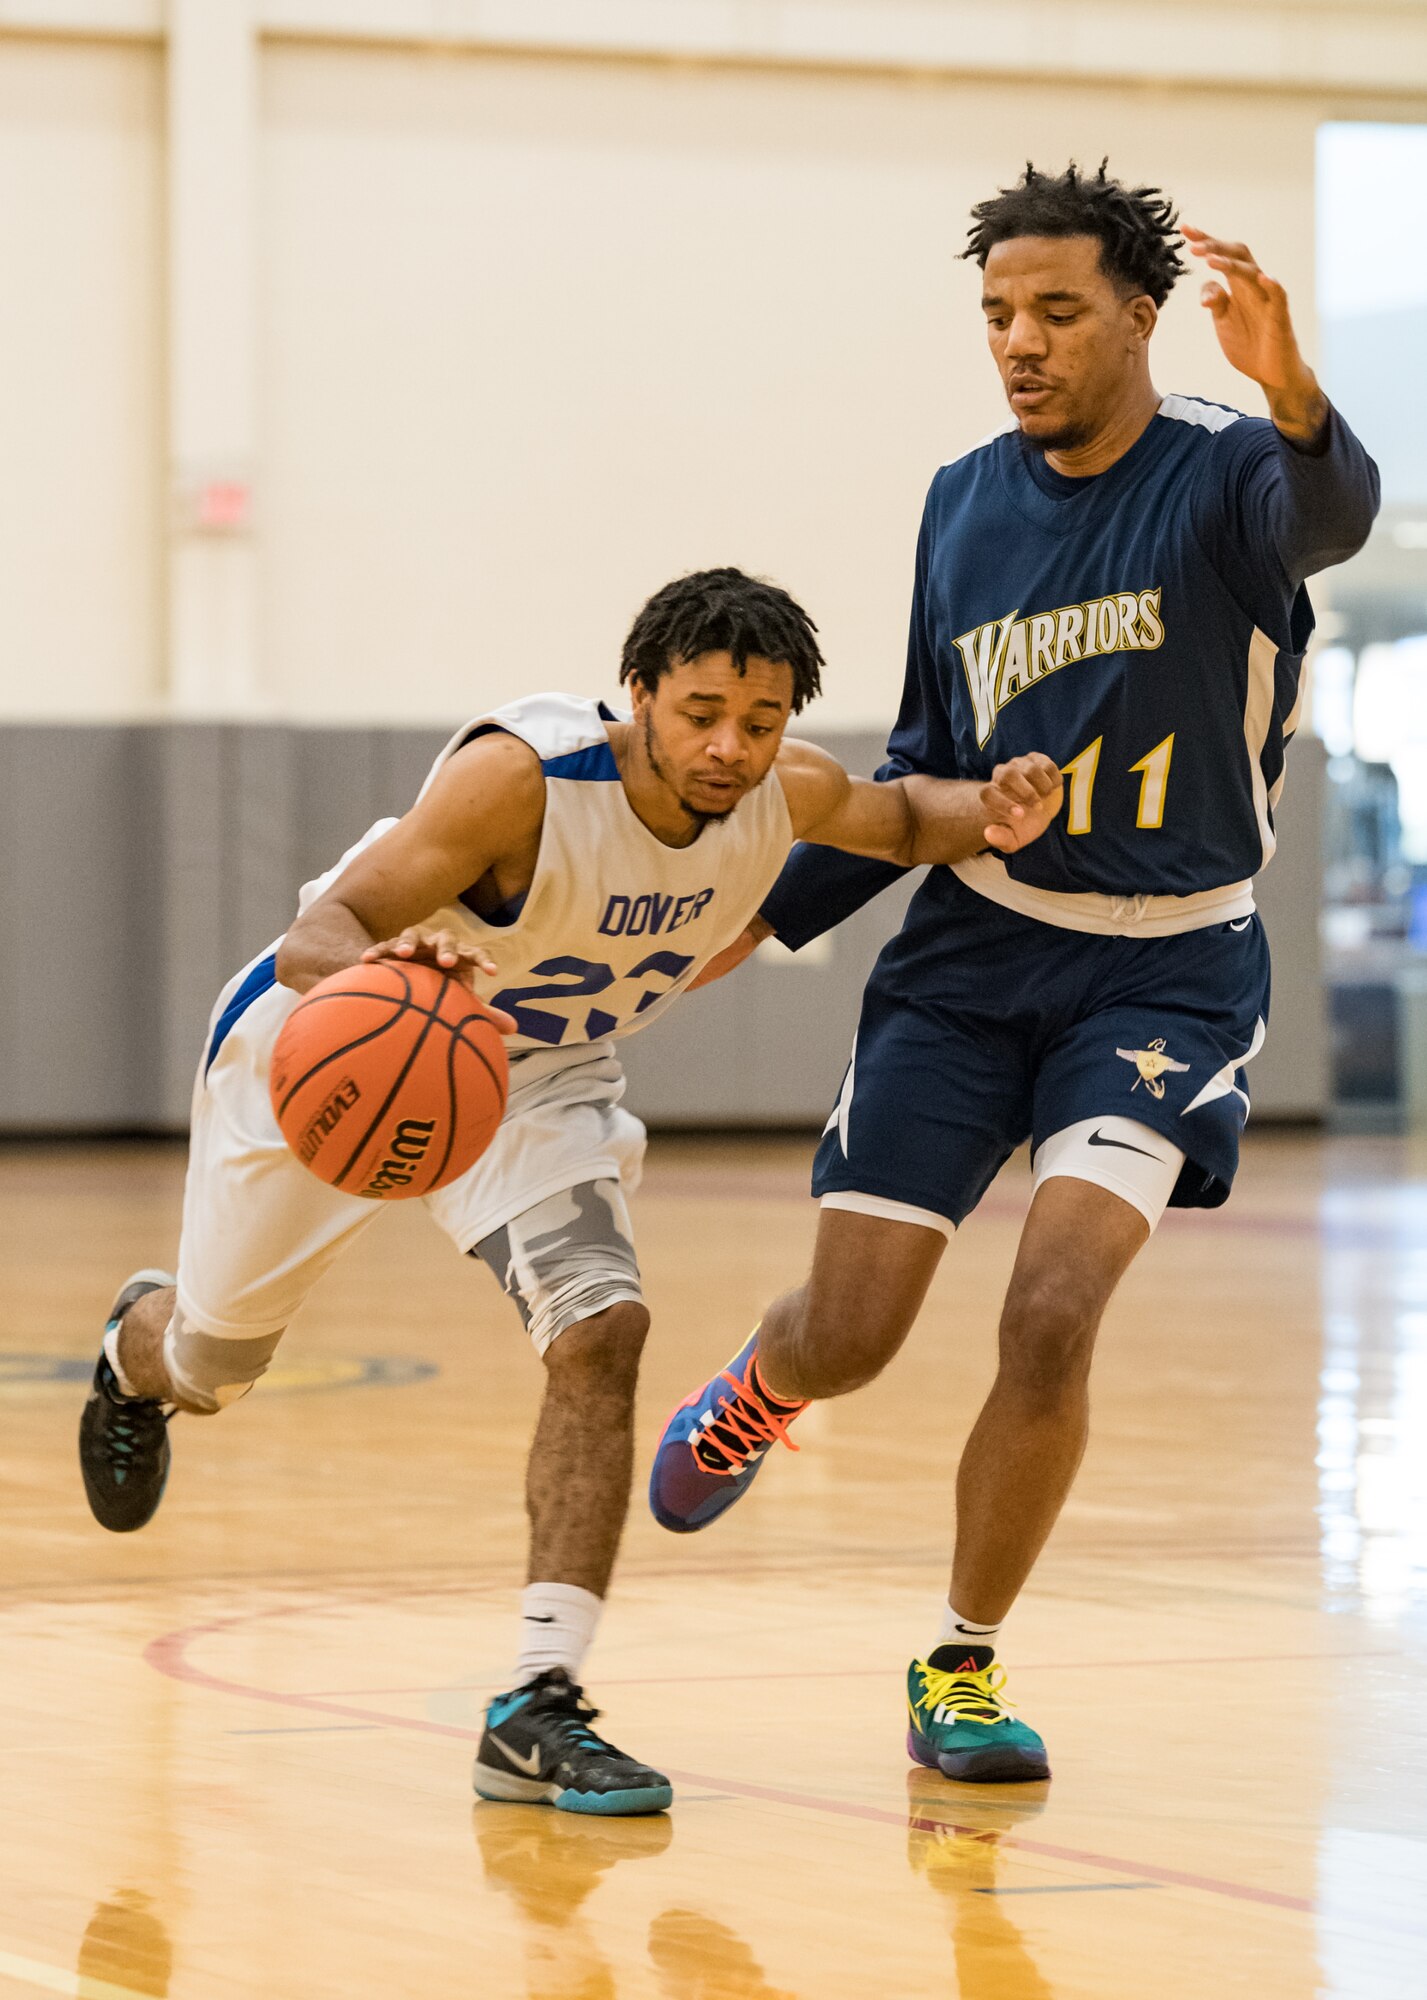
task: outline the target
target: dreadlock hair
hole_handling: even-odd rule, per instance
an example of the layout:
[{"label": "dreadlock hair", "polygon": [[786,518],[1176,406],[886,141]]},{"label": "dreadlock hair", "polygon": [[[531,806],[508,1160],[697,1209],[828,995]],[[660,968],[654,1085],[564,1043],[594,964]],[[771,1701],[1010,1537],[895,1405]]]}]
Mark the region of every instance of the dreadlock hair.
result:
[{"label": "dreadlock hair", "polygon": [[1101,269],[1129,295],[1147,293],[1158,308],[1186,268],[1179,255],[1182,241],[1176,234],[1178,217],[1171,200],[1155,187],[1128,188],[1107,174],[1107,158],[1092,179],[1084,176],[1074,161],[1058,176],[1043,175],[1028,161],[1022,182],[975,206],[964,258],[974,259],[983,270],[991,247],[1019,236],[1092,236],[1099,239]]},{"label": "dreadlock hair", "polygon": [[820,692],[822,656],[814,636],[817,628],[806,612],[782,588],[729,567],[691,573],[664,586],[641,608],[624,643],[619,677],[621,684],[635,680],[652,692],[672,667],[710,652],[726,650],[741,675],[750,655],[789,665],[793,676],[792,710],[797,713]]}]

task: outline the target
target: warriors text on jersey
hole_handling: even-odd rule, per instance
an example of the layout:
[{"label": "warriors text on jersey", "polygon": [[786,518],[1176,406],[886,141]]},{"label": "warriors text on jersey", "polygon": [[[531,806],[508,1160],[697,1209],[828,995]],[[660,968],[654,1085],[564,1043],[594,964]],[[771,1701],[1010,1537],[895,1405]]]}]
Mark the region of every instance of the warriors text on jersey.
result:
[{"label": "warriors text on jersey", "polygon": [[[1065,808],[1047,835],[1008,862],[984,855],[958,869],[969,886],[1026,914],[1073,926],[1091,898],[1196,898],[1181,915],[1204,922],[1252,908],[1247,884],[1274,851],[1273,813],[1300,704],[1302,660],[1314,622],[1303,579],[1354,552],[1366,537],[1377,503],[1376,468],[1336,412],[1313,454],[1294,448],[1271,423],[1194,399],[1169,396],[1129,453],[1097,477],[1064,478],[1012,428],[941,469],[930,486],[919,543],[906,686],[883,777],[913,770],[985,780],[998,762],[1036,750],[1051,756],[1066,774]],[[839,921],[891,877],[887,867],[817,850],[800,850],[764,912],[792,946]]]}]

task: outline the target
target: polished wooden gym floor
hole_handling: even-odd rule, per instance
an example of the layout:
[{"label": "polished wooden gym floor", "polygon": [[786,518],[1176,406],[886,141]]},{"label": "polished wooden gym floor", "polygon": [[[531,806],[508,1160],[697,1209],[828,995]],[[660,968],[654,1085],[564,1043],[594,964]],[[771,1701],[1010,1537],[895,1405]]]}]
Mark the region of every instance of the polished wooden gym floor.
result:
[{"label": "polished wooden gym floor", "polygon": [[[1118,1295],[1101,1344],[1093,1443],[1067,1513],[1005,1637],[1014,1694],[1052,1749],[1049,1787],[968,1789],[907,1767],[901,1685],[908,1655],[929,1645],[944,1587],[954,1461],[992,1366],[994,1320],[1028,1186],[1015,1161],[949,1253],[921,1326],[896,1367],[868,1392],[813,1412],[727,1523],[684,1541],[660,1533],[637,1498],[616,1591],[588,1676],[613,1738],[675,1777],[672,1816],[610,1823],[472,1801],[468,1775],[484,1696],[507,1683],[522,1555],[521,1473],[540,1377],[513,1312],[483,1269],[459,1261],[418,1211],[393,1210],[323,1285],[259,1392],[215,1423],[179,1420],[168,1498],[148,1531],[111,1539],[89,1520],[75,1463],[75,1424],[105,1305],[130,1267],[173,1256],[183,1155],[176,1147],[0,1150],[4,1562],[0,1582],[0,1994],[296,2000],[844,2000],[1126,2000],[1427,1996],[1427,1158],[1405,1143],[1263,1136],[1251,1143],[1233,1204],[1217,1216],[1171,1216]],[[766,1297],[800,1273],[811,1241],[806,1144],[658,1142],[636,1213],[655,1329],[645,1371],[641,1459],[669,1405],[738,1346]]]}]

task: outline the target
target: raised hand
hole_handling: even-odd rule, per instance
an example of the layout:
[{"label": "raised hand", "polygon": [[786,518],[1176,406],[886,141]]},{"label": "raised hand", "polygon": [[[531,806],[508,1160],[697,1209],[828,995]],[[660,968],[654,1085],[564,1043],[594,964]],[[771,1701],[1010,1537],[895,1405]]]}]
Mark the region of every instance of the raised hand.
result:
[{"label": "raised hand", "polygon": [[1063,796],[1063,775],[1051,759],[1041,753],[1031,753],[995,767],[991,781],[980,789],[980,806],[987,820],[984,830],[985,844],[1004,854],[1014,854],[1040,837],[1060,810]]},{"label": "raised hand", "polygon": [[1297,343],[1284,286],[1264,273],[1246,244],[1214,237],[1186,224],[1181,231],[1191,252],[1222,280],[1206,279],[1200,291],[1201,304],[1210,312],[1221,347],[1229,363],[1264,389],[1275,424],[1289,436],[1307,438],[1317,433],[1327,413],[1327,402]]}]

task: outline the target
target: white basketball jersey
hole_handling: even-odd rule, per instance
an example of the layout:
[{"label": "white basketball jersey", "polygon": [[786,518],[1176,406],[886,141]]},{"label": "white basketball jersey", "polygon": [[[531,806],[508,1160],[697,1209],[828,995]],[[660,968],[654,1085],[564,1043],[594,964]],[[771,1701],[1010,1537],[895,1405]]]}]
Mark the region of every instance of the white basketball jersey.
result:
[{"label": "white basketball jersey", "polygon": [[[482,918],[460,901],[424,919],[483,947],[500,967],[498,978],[480,981],[481,994],[514,1016],[520,1031],[508,1041],[511,1051],[566,1049],[627,1035],[653,1021],[712,957],[735,939],[754,916],[783,866],[794,837],[782,786],[775,770],[723,820],[707,823],[690,847],[673,848],[660,841],[635,814],[621,780],[604,722],[625,719],[592,699],[542,693],[507,705],[464,724],[442,751],[423,786],[423,794],[448,759],[485,729],[501,729],[527,742],[540,758],[546,782],[546,804],[535,875],[527,895],[507,915]],[[396,822],[387,819],[371,829],[335,870],[302,890],[300,909],[332,885],[352,858]]]}]

